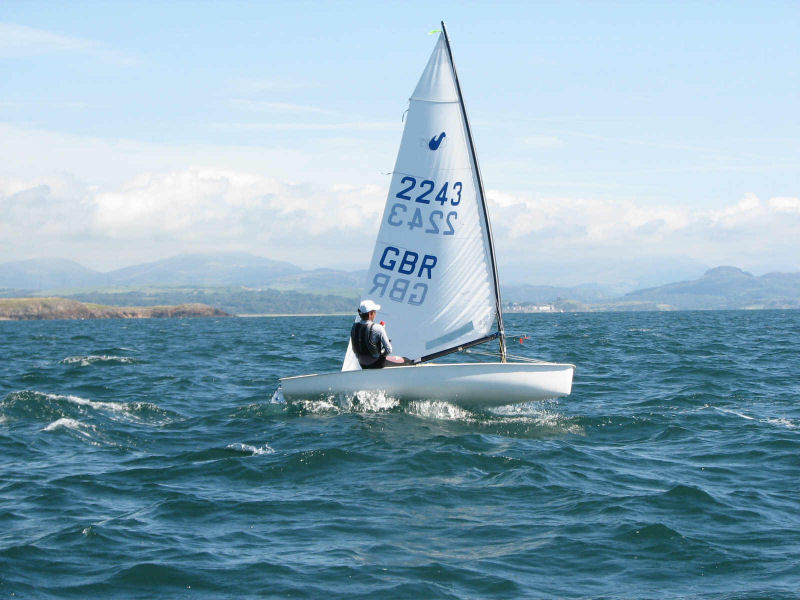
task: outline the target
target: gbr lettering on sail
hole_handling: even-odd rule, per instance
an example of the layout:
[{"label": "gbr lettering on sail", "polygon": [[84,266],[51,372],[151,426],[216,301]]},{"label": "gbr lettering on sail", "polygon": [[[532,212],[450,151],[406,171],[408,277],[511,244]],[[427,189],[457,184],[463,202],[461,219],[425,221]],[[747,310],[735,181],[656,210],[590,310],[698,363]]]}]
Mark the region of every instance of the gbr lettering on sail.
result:
[{"label": "gbr lettering on sail", "polygon": [[429,254],[424,254],[421,259],[419,253],[411,250],[406,250],[401,254],[401,250],[393,246],[386,246],[378,263],[381,268],[390,273],[380,272],[375,274],[372,281],[372,288],[369,292],[369,296],[385,297],[396,302],[405,302],[409,304],[418,306],[424,303],[428,290],[428,285],[425,279],[430,280],[437,262],[437,257]]}]

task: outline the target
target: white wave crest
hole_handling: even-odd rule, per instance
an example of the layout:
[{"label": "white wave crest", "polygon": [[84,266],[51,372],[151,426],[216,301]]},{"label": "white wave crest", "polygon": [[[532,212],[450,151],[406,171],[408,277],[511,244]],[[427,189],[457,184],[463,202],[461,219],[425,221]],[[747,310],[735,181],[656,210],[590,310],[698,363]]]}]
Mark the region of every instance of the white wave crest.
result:
[{"label": "white wave crest", "polygon": [[125,356],[103,355],[80,355],[63,358],[60,362],[61,364],[76,365],[84,367],[96,363],[104,363],[133,364],[138,362],[135,358]]},{"label": "white wave crest", "polygon": [[558,405],[558,400],[545,402],[541,401],[537,402],[530,402],[493,407],[486,410],[491,413],[500,416],[527,417],[529,416],[534,417],[540,415],[543,411],[543,407],[553,405]]},{"label": "white wave crest", "polygon": [[61,429],[67,429],[75,432],[86,438],[90,438],[92,437],[91,433],[97,429],[94,425],[86,424],[71,418],[62,417],[44,427],[41,431],[55,431]]},{"label": "white wave crest", "polygon": [[66,428],[76,430],[80,430],[81,426],[80,422],[76,420],[68,418],[61,418],[47,425],[42,431],[53,431],[60,428]]},{"label": "white wave crest", "polygon": [[[99,411],[121,416],[128,421],[141,423],[145,421],[139,413],[144,407],[149,406],[147,403],[137,402],[126,403],[124,402],[113,402],[95,401],[72,395],[64,395],[42,392],[34,392],[51,401],[66,401],[78,406],[87,407]],[[162,423],[169,422],[169,419],[162,419],[157,422]]]},{"label": "white wave crest", "polygon": [[722,413],[727,414],[731,414],[739,417],[746,420],[756,420],[756,418],[754,417],[735,410],[722,408],[720,407],[710,406],[710,408]]},{"label": "white wave crest", "polygon": [[537,426],[576,435],[585,435],[585,430],[581,425],[569,422],[569,418],[557,412],[548,410],[544,410],[524,419],[529,419]]},{"label": "white wave crest", "polygon": [[326,398],[317,400],[301,400],[292,403],[299,406],[305,411],[312,414],[327,413],[340,413],[343,409],[339,405],[338,398],[333,395]]},{"label": "white wave crest", "polygon": [[116,412],[125,412],[128,410],[128,406],[124,403],[114,403],[110,402],[94,401],[77,396],[71,395],[62,395],[50,393],[41,393],[44,397],[50,400],[62,401],[65,400],[74,404],[82,406],[88,406],[96,410],[102,410]]},{"label": "white wave crest", "polygon": [[255,456],[275,453],[275,450],[267,444],[261,447],[251,445],[242,443],[233,443],[235,444],[230,444],[225,448],[244,453],[248,453]]},{"label": "white wave crest", "polygon": [[582,426],[570,422],[570,419],[554,408],[559,404],[557,400],[542,402],[531,402],[490,408],[487,412],[499,416],[498,423],[528,423],[540,427],[577,435],[585,435],[585,430]]},{"label": "white wave crest", "polygon": [[410,414],[424,418],[443,420],[474,421],[475,419],[473,414],[467,410],[448,402],[431,400],[413,401],[408,405],[406,412]]},{"label": "white wave crest", "polygon": [[795,420],[789,418],[771,417],[764,417],[762,418],[746,414],[742,412],[730,409],[718,407],[706,404],[702,408],[710,408],[720,413],[734,415],[743,419],[751,421],[755,421],[775,426],[791,429],[796,429],[800,428],[800,424]]}]

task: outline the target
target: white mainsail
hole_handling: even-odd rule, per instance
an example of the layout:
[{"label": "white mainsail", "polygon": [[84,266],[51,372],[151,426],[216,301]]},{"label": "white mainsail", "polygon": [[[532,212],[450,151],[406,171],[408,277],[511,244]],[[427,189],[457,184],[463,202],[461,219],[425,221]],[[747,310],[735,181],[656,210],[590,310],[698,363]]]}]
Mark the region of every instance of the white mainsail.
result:
[{"label": "white mainsail", "polygon": [[[368,277],[362,295],[381,304],[380,318],[386,322],[395,354],[417,359],[481,339],[493,332],[500,308],[488,221],[476,162],[446,35],[443,31],[411,98],[402,139],[378,236],[368,270]],[[342,370],[358,369],[352,349],[348,349]]]}]

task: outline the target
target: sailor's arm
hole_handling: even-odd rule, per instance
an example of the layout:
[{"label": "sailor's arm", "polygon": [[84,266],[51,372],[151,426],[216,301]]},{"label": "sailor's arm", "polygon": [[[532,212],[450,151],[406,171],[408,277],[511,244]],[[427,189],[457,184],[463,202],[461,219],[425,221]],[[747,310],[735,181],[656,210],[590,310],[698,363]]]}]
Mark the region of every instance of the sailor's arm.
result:
[{"label": "sailor's arm", "polygon": [[378,325],[374,328],[379,331],[380,335],[381,342],[387,354],[391,354],[393,351],[392,346],[385,329],[383,325]]}]

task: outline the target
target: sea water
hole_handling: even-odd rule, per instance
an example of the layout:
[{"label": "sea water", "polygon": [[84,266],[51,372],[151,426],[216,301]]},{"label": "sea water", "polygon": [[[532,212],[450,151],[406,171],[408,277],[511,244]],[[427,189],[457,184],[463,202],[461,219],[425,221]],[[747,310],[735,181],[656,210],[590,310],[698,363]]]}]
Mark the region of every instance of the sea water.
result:
[{"label": "sea water", "polygon": [[577,364],[572,395],[563,399],[474,412],[433,399],[402,403],[380,394],[283,404],[275,393],[279,377],[340,368],[351,317],[0,322],[0,597],[48,598],[800,598],[800,311],[731,312],[508,315],[507,326],[511,353]]}]

